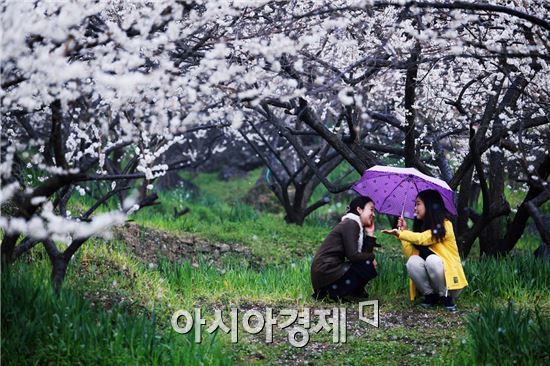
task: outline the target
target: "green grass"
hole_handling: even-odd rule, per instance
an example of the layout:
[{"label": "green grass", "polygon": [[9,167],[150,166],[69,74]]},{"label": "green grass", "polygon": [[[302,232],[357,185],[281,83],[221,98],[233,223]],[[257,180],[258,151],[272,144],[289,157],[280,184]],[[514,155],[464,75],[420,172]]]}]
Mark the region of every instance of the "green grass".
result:
[{"label": "green grass", "polygon": [[[45,252],[39,247],[9,270],[2,273],[2,361],[8,364],[84,364],[230,364],[234,359],[237,364],[277,364],[284,361],[299,364],[306,360],[319,364],[347,365],[364,364],[382,365],[483,364],[474,355],[490,352],[506,355],[507,348],[512,347],[513,355],[521,355],[523,348],[536,355],[540,349],[535,337],[541,337],[536,328],[522,324],[542,324],[547,333],[550,310],[550,262],[535,259],[530,252],[538,239],[532,234],[524,234],[514,255],[502,259],[469,257],[464,264],[469,286],[458,299],[459,314],[450,315],[441,310],[420,310],[408,300],[408,280],[398,240],[378,234],[382,248],[376,249],[380,275],[369,284],[370,298],[380,300],[381,320],[397,317],[390,326],[380,328],[360,327],[352,321],[346,344],[332,344],[330,333],[314,335],[305,349],[295,349],[279,331],[275,344],[263,343],[263,334],[243,336],[237,344],[231,344],[228,335],[219,332],[215,337],[206,337],[202,344],[196,346],[189,335],[176,334],[170,327],[170,317],[176,309],[190,310],[197,305],[204,309],[207,322],[213,318],[213,307],[269,307],[314,308],[341,306],[353,311],[356,305],[319,302],[312,299],[309,273],[311,258],[333,225],[327,221],[329,210],[341,213],[346,204],[334,204],[309,218],[302,227],[285,223],[282,215],[262,213],[242,202],[242,197],[256,180],[258,171],[246,178],[220,183],[213,174],[199,175],[194,179],[204,193],[195,197],[181,189],[160,193],[160,205],[146,208],[130,217],[141,225],[183,236],[190,235],[213,242],[244,245],[251,249],[251,257],[224,253],[216,267],[210,257],[184,258],[171,262],[163,258],[152,266],[136,257],[124,243],[113,241],[89,240],[71,263],[61,298],[55,298],[49,288],[49,266]],[[518,317],[518,332],[510,333],[517,343],[497,337],[499,323]],[[71,200],[70,209],[76,213],[93,201],[86,196]],[[188,214],[174,219],[172,210],[190,207]],[[377,229],[388,227],[387,220],[379,214],[377,221]],[[511,314],[506,306],[511,300],[516,306]],[[20,347],[26,344],[37,344],[21,353]],[[494,364],[506,363],[501,359],[487,360]],[[541,360],[533,356],[524,363]]]},{"label": "green grass", "polygon": [[[268,263],[284,263],[290,257],[300,258],[305,255],[314,255],[315,251],[342,214],[338,214],[331,221],[327,221],[327,215],[322,213],[314,214],[307,218],[303,226],[288,224],[284,221],[283,214],[277,214],[260,212],[240,201],[233,203],[224,201],[214,195],[192,197],[181,190],[174,190],[170,192],[160,192],[159,197],[160,205],[149,207],[134,214],[130,218],[143,226],[167,231],[176,234],[191,233],[200,238],[213,242],[217,242],[241,244],[250,248],[255,256]],[[394,251],[398,250],[396,246],[391,245],[392,241],[390,237],[380,234],[377,239],[382,245]],[[190,208],[190,212],[177,218],[173,217],[173,209],[181,210],[185,207]],[[376,220],[378,228],[384,228],[388,226],[387,219],[382,216],[377,216]],[[338,204],[338,208],[342,213],[345,209],[345,204]],[[225,187],[217,191],[225,191]]]},{"label": "green grass", "polygon": [[505,307],[496,306],[489,301],[481,307],[480,313],[470,314],[467,324],[468,336],[458,343],[456,351],[450,364],[455,365],[539,365],[550,364],[550,317],[541,315],[539,309],[531,310],[525,310],[516,306],[511,302]]},{"label": "green grass", "polygon": [[314,363],[337,365],[423,365],[429,364],[440,359],[440,350],[449,343],[448,335],[454,333],[453,329],[414,330],[403,326],[390,329],[367,328],[363,337],[352,337],[347,343],[326,352],[321,353],[314,358]]},{"label": "green grass", "polygon": [[144,316],[131,316],[123,306],[114,306],[107,311],[103,309],[97,310],[86,300],[70,289],[63,289],[58,297],[54,294],[48,282],[47,262],[42,261],[31,264],[19,263],[2,272],[2,325],[1,364],[18,365],[51,364],[60,365],[123,365],[134,364],[167,365],[197,364],[212,365],[229,365],[233,363],[224,353],[219,342],[212,341],[197,345],[188,336],[184,336],[168,331],[158,324],[154,312]]},{"label": "green grass", "polygon": [[[190,180],[200,188],[200,195],[218,201],[232,203],[236,203],[242,200],[246,194],[256,183],[262,173],[262,169],[260,168],[250,172],[244,177],[236,179],[230,179],[221,183],[218,177],[218,173],[203,173],[196,175],[194,175],[188,172],[182,172],[180,175],[186,179]],[[220,189],[222,185],[224,187]]]},{"label": "green grass", "polygon": [[[286,224],[282,216],[268,213],[260,213],[249,206],[241,203],[231,205],[211,198],[182,201],[177,193],[160,194],[160,200],[162,204],[136,213],[131,218],[141,225],[174,233],[192,233],[199,237],[214,242],[234,243],[245,245],[251,248],[253,254],[270,262],[283,263],[289,255],[297,256],[313,252],[331,228],[322,224],[302,226]],[[188,207],[191,212],[174,219],[171,207],[183,207]]]},{"label": "green grass", "polygon": [[[276,345],[263,344],[263,334],[245,336],[237,345],[229,343],[229,335],[219,333],[217,341],[196,345],[186,336],[176,334],[169,328],[169,319],[174,310],[202,306],[209,321],[213,315],[212,306],[298,307],[331,307],[336,305],[313,300],[310,296],[309,268],[311,257],[291,258],[285,264],[266,263],[259,267],[244,265],[243,259],[237,256],[225,256],[219,268],[214,267],[204,258],[193,264],[188,260],[173,262],[161,260],[158,266],[150,267],[133,256],[121,242],[92,240],[83,249],[71,265],[61,298],[57,301],[49,289],[47,260],[42,250],[37,250],[28,259],[32,264],[21,262],[2,275],[2,360],[9,364],[15,359],[17,344],[38,344],[25,355],[30,363],[54,360],[55,364],[86,362],[97,364],[144,363],[174,363],[184,357],[202,358],[205,364],[223,363],[233,359],[252,364],[277,363],[287,357],[306,358],[312,362],[348,365],[362,363],[386,365],[395,364],[422,364],[448,361],[455,356],[449,349],[458,347],[458,340],[475,341],[470,329],[456,324],[449,329],[436,325],[448,321],[448,315],[441,310],[428,312],[427,327],[404,324],[388,328],[360,328],[359,334],[349,333],[347,344],[332,344],[330,333],[314,336],[305,350],[295,349],[279,333]],[[466,260],[465,269],[470,285],[457,301],[463,314],[477,314],[478,305],[491,301],[500,306],[511,300],[526,310],[537,308],[542,319],[548,319],[550,299],[550,264],[527,255],[498,260]],[[407,282],[402,257],[390,251],[378,256],[380,275],[368,285],[371,298],[380,300],[382,321],[389,314],[409,313],[412,317],[426,313],[417,309],[408,301]],[[151,349],[144,334],[157,334],[158,340]],[[181,355],[157,351],[165,348],[182,351]],[[84,344],[85,353],[67,343]],[[64,326],[71,323],[84,325],[78,329]],[[315,347],[323,347],[326,351],[314,353]],[[532,342],[529,334],[523,342]],[[345,304],[352,310],[356,305]]]},{"label": "green grass", "polygon": [[210,302],[236,303],[244,301],[267,303],[291,303],[295,302],[299,303],[312,302],[310,298],[311,293],[308,274],[310,264],[309,260],[305,259],[283,265],[270,265],[260,270],[249,268],[244,268],[234,259],[219,270],[200,261],[197,268],[193,267],[189,261],[179,263],[161,262],[159,269],[163,277],[181,292],[182,296],[189,298],[206,299]]},{"label": "green grass", "polygon": [[534,258],[533,254],[525,254],[520,256],[510,256],[502,259],[492,258],[476,260],[467,260],[465,267],[466,276],[469,282],[469,291],[473,299],[493,299],[512,300],[528,306],[538,303],[547,307],[546,311],[550,312],[550,272],[550,264],[548,260]]}]

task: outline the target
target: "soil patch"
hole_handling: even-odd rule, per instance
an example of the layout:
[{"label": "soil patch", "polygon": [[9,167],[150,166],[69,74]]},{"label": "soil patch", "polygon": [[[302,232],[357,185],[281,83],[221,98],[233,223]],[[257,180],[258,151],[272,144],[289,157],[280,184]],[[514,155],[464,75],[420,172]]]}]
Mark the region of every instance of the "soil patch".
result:
[{"label": "soil patch", "polygon": [[249,248],[242,245],[212,242],[195,236],[191,234],[175,234],[142,226],[134,223],[128,223],[123,226],[116,228],[115,233],[117,239],[124,241],[137,258],[147,264],[158,264],[160,259],[165,258],[172,262],[187,259],[191,261],[193,265],[197,265],[199,257],[205,259],[210,263],[220,268],[222,264],[221,260],[223,256],[233,255],[248,260],[251,265],[259,265],[261,260],[258,258],[254,258]]}]

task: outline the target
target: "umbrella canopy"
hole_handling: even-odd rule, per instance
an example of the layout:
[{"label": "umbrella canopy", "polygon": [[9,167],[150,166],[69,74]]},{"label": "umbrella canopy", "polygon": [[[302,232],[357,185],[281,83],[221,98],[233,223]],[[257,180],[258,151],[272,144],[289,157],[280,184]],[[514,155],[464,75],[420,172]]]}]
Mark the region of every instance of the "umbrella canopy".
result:
[{"label": "umbrella canopy", "polygon": [[453,215],[457,215],[457,211],[454,203],[454,192],[445,181],[425,175],[414,168],[397,168],[377,165],[372,167],[364,172],[363,176],[353,185],[352,189],[364,196],[368,196],[373,199],[377,212],[398,216],[402,215],[408,218],[414,218],[415,199],[418,193],[425,190],[432,189],[438,191],[442,197],[446,210]]}]

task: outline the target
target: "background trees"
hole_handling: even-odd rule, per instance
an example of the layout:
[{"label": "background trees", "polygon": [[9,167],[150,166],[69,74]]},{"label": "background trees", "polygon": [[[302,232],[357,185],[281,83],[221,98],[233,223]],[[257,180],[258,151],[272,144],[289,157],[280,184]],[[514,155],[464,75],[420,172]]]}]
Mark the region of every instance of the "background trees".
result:
[{"label": "background trees", "polygon": [[[301,26],[301,39],[311,38],[293,54],[280,57],[276,75],[295,81],[304,94],[288,101],[263,98],[263,104],[294,116],[323,138],[359,172],[378,161],[383,153],[401,156],[404,164],[443,178],[455,188],[460,187],[458,228],[459,240],[463,254],[467,255],[474,241],[479,237],[482,254],[506,254],[518,240],[525,227],[526,202],[547,188],[547,174],[544,162],[548,154],[548,84],[547,69],[548,23],[532,14],[548,12],[543,3],[533,4],[526,10],[516,3],[514,8],[479,4],[454,3],[435,6],[427,3],[412,2],[397,6],[374,2],[373,7],[357,7],[340,4],[320,6],[292,18]],[[511,212],[505,193],[506,183],[522,183],[532,190],[516,213]],[[481,214],[471,207],[477,200],[476,190],[472,190],[472,181],[479,185],[482,199]],[[344,139],[332,130],[341,119],[345,120],[348,133]],[[331,112],[342,118],[323,118]]]},{"label": "background trees", "polygon": [[[213,37],[219,37],[218,26],[208,22],[217,15],[214,10],[170,3],[134,4],[102,2],[96,3],[54,3],[8,2],[2,8],[2,21],[5,31],[2,40],[2,163],[3,199],[10,199],[13,209],[10,215],[2,218],[2,226],[5,232],[2,242],[2,258],[6,263],[38,241],[44,243],[53,265],[52,276],[57,287],[61,283],[70,258],[90,236],[124,220],[127,214],[154,203],[153,181],[169,171],[200,163],[218,148],[216,134],[202,152],[190,143],[189,135],[201,139],[206,129],[226,127],[233,112],[224,107],[218,94],[208,86],[208,80],[216,78],[211,71],[220,55],[218,49],[206,43]],[[64,207],[74,194],[93,196],[94,200],[84,214],[74,217]],[[107,214],[93,215],[96,210],[121,194],[132,191],[127,198]],[[67,242],[67,248],[61,251],[53,240]],[[186,146],[177,153],[167,154],[176,145]]]},{"label": "background trees", "polygon": [[[307,214],[325,202],[308,202],[314,188],[321,182],[331,192],[341,191],[343,182],[330,182],[326,177],[343,159],[358,172],[390,158],[446,180],[458,191],[457,233],[464,256],[478,237],[483,254],[506,254],[519,239],[529,215],[537,215],[538,207],[548,200],[549,42],[548,4],[499,1],[495,4],[472,3],[305,1],[247,3],[235,1],[124,3],[38,3],[10,1],[3,5],[1,13],[4,32],[2,40],[2,199],[11,209],[2,209],[2,259],[7,262],[39,242],[44,244],[53,263],[55,284],[60,284],[70,258],[90,236],[126,219],[128,213],[155,203],[154,182],[168,171],[199,164],[212,154],[221,153],[227,139],[243,138],[270,168],[277,197],[286,208],[288,221],[300,223]],[[85,213],[75,217],[64,207],[75,194],[93,197]],[[507,185],[529,189],[524,201],[514,213],[505,195]],[[296,190],[292,199],[288,192],[291,186]],[[482,198],[477,206],[477,185]]]}]

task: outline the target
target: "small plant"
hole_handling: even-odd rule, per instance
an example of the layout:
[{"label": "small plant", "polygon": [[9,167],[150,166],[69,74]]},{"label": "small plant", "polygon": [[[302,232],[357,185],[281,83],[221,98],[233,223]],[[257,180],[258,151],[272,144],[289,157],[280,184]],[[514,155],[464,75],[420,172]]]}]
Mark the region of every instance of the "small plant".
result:
[{"label": "small plant", "polygon": [[550,364],[550,319],[542,314],[539,309],[533,311],[515,307],[511,301],[505,308],[499,308],[491,302],[487,302],[482,305],[479,313],[470,314],[467,324],[467,338],[463,339],[457,349],[453,350],[454,360],[453,365],[539,365]]}]

